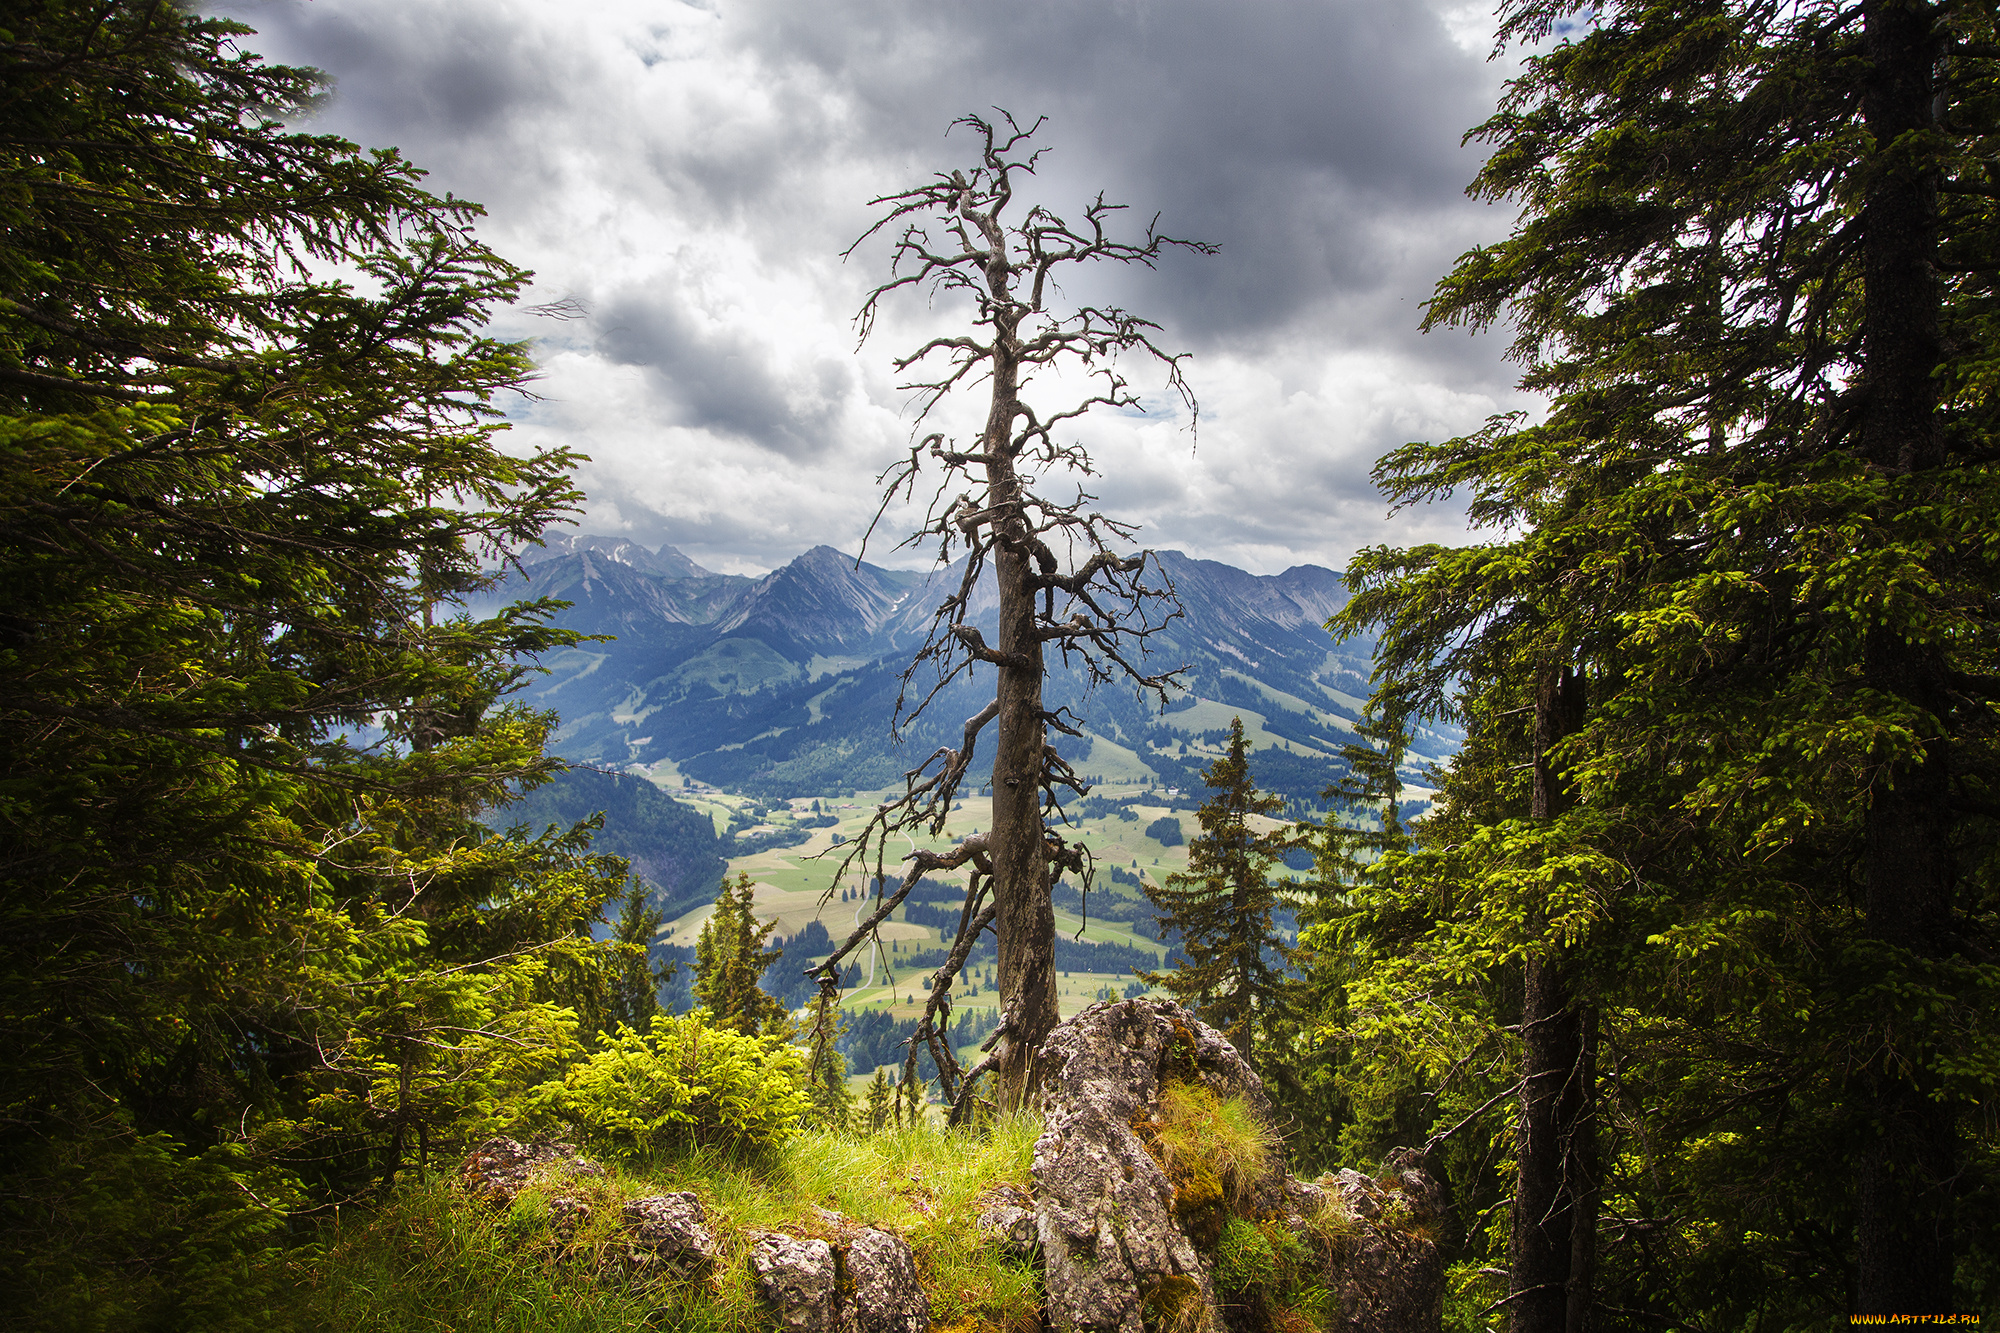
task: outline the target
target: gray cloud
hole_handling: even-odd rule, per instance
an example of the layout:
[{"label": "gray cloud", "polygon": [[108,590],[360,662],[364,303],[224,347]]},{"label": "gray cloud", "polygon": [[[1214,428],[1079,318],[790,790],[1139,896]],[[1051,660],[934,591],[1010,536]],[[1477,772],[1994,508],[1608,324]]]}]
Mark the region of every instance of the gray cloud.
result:
[{"label": "gray cloud", "polygon": [[506,198],[550,182],[563,147],[560,138],[537,133],[588,87],[587,72],[569,50],[539,41],[501,7],[467,3],[391,5],[302,4],[294,0],[242,0],[222,8],[260,29],[249,45],[274,58],[316,66],[334,75],[336,88],[326,118],[334,129],[370,146],[397,146],[454,192],[480,200]]},{"label": "gray cloud", "polygon": [[850,85],[866,110],[868,139],[939,160],[935,136],[950,117],[996,104],[1051,117],[1048,190],[1073,206],[1100,187],[1140,221],[1160,211],[1168,231],[1221,244],[1218,258],[1178,262],[1124,285],[1201,345],[1223,338],[1259,337],[1329,299],[1367,297],[1434,276],[1478,211],[1461,193],[1480,159],[1459,137],[1490,111],[1493,72],[1453,44],[1439,18],[1421,5],[1359,0],[1245,4],[1237,0],[1181,0],[1111,7],[1042,0],[1003,6],[944,6],[913,0],[903,5],[871,7],[871,22],[824,6],[803,17],[786,4],[760,7],[792,13],[791,22],[750,25],[766,61],[811,61],[825,79]]},{"label": "gray cloud", "polygon": [[[943,133],[953,116],[998,105],[1048,118],[1049,155],[1026,193],[1074,214],[1097,189],[1172,233],[1220,243],[1217,257],[1173,256],[1157,270],[1077,275],[1070,296],[1123,304],[1164,324],[1164,343],[1186,349],[1205,417],[1200,449],[1140,418],[1087,425],[1106,467],[1098,491],[1148,524],[1145,541],[1268,569],[1307,559],[1335,565],[1364,542],[1450,535],[1460,520],[1450,508],[1387,521],[1366,472],[1385,447],[1461,433],[1518,401],[1496,337],[1418,333],[1423,301],[1459,252],[1505,231],[1508,216],[1462,196],[1480,156],[1459,138],[1488,114],[1504,70],[1463,49],[1456,0],[1017,0],[1004,6],[882,0],[863,7],[748,0],[710,6],[615,0],[231,0],[230,9],[263,31],[248,43],[277,59],[323,66],[340,82],[314,127],[401,148],[444,188],[488,205],[488,239],[539,274],[535,299],[583,296],[595,314],[544,343],[546,405],[522,412],[519,439],[583,448],[595,522],[684,547],[721,566],[771,565],[820,540],[853,549],[872,507],[870,477],[900,449],[910,421],[887,361],[955,318],[910,297],[856,357],[848,318],[885,257],[878,245],[843,266],[836,255],[867,224],[866,200],[966,159],[968,140]],[[516,312],[499,320],[509,337],[552,333]]]},{"label": "gray cloud", "polygon": [[626,292],[607,304],[595,321],[600,349],[615,363],[645,367],[672,408],[676,424],[713,429],[757,444],[792,460],[808,457],[829,447],[833,424],[852,373],[848,363],[823,356],[788,385],[779,378],[760,345],[729,329],[706,333],[694,325],[685,299]]}]

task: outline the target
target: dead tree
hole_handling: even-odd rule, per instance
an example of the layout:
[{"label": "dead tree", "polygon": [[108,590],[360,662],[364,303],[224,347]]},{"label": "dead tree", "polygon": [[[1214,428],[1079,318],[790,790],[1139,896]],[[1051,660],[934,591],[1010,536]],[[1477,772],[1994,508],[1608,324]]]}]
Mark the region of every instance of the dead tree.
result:
[{"label": "dead tree", "polygon": [[[1043,707],[1048,645],[1094,684],[1122,681],[1164,697],[1176,673],[1143,670],[1144,641],[1180,613],[1171,584],[1148,551],[1131,552],[1132,528],[1097,513],[1080,483],[1066,500],[1044,490],[1060,474],[1092,475],[1088,452],[1059,432],[1095,407],[1139,408],[1140,398],[1120,372],[1120,357],[1134,354],[1158,366],[1192,415],[1197,408],[1174,355],[1155,344],[1157,325],[1114,306],[1053,307],[1064,268],[1107,261],[1152,267],[1170,247],[1211,254],[1215,247],[1161,235],[1155,218],[1138,241],[1117,241],[1105,230],[1123,208],[1096,197],[1076,226],[1038,205],[1009,219],[1017,177],[1032,174],[1041,150],[1028,151],[1041,120],[1023,129],[1004,111],[999,126],[972,115],[953,122],[981,140],[975,165],[871,202],[887,211],[855,245],[889,228],[894,234],[890,279],[871,291],[856,319],[864,342],[884,299],[907,288],[970,302],[973,331],[932,340],[894,363],[921,404],[915,435],[947,394],[986,382],[989,398],[984,427],[969,446],[929,433],[879,478],[884,493],[876,523],[898,495],[914,501],[920,484],[930,491],[924,523],[903,545],[935,546],[940,570],[964,564],[935,612],[929,637],[904,674],[893,727],[902,733],[950,684],[985,664],[998,676],[993,700],[965,723],[957,747],[942,746],[906,775],[904,794],[881,805],[841,866],[871,872],[875,910],[815,972],[824,993],[838,993],[841,962],[863,946],[927,870],[968,868],[968,891],[954,943],[936,974],[905,1065],[908,1078],[923,1047],[932,1051],[954,1121],[966,1114],[978,1077],[991,1070],[1000,1108],[1020,1107],[1037,1085],[1031,1056],[1058,1020],[1050,871],[1066,867],[1088,882],[1088,852],[1062,836],[1062,793],[1086,790],[1048,741],[1048,729],[1079,736],[1077,723]],[[946,1038],[952,984],[982,930],[997,933],[1001,1017],[982,1062],[961,1073]],[[893,893],[884,869],[892,836],[943,832],[987,727],[994,728],[991,830],[942,852],[914,850]],[[1056,411],[1034,408],[1020,396],[1035,375],[1063,368],[1083,370],[1088,388]],[[974,592],[991,569],[999,604],[995,643],[971,623]]]}]

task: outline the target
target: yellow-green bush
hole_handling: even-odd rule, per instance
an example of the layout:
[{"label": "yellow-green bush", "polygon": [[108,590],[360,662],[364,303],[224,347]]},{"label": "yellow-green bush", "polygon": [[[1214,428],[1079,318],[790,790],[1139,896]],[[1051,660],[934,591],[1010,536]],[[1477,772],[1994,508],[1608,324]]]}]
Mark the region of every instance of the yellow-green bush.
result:
[{"label": "yellow-green bush", "polygon": [[792,1134],[811,1105],[805,1089],[804,1053],[779,1038],[747,1036],[712,1026],[698,1014],[656,1019],[649,1034],[622,1028],[599,1052],[571,1067],[563,1081],[538,1087],[531,1100],[538,1117],[559,1121],[581,1143],[630,1155],[653,1156],[694,1147],[766,1149]]}]

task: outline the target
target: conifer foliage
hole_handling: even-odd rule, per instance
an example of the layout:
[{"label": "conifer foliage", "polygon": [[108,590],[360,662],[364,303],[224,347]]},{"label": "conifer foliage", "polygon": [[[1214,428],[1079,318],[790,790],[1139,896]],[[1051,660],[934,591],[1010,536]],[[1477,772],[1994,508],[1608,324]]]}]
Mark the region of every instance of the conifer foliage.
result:
[{"label": "conifer foliage", "polygon": [[756,916],[754,883],[746,872],[741,872],[718,893],[713,913],[703,925],[696,944],[694,996],[715,1026],[749,1035],[772,1031],[788,1017],[784,1006],[760,987],[765,971],[782,957],[783,949],[765,949],[776,927],[776,919],[759,924]]},{"label": "conifer foliage", "polygon": [[1995,1270],[1992,1108],[2000,1102],[1995,803],[2000,571],[1990,534],[2000,498],[1993,440],[1995,31],[1991,5],[1918,0],[1791,4],[1516,1],[1502,6],[1502,41],[1538,47],[1479,136],[1493,146],[1473,192],[1521,208],[1513,235],[1463,256],[1429,307],[1433,324],[1511,320],[1525,387],[1549,396],[1546,420],[1502,417],[1465,439],[1407,446],[1377,473],[1396,504],[1469,493],[1471,517],[1503,535],[1483,546],[1365,552],[1341,627],[1381,626],[1381,706],[1466,723],[1469,741],[1415,847],[1370,869],[1359,904],[1374,939],[1403,941],[1349,989],[1353,1038],[1461,1084],[1516,1047],[1513,1206],[1496,1302],[1517,1330],[1578,1330],[1616,1317],[1657,1326],[1807,1326],[1861,1313],[1914,1316],[1962,1311]]},{"label": "conifer foliage", "polygon": [[1206,767],[1203,781],[1216,791],[1196,815],[1202,832],[1188,844],[1188,871],[1168,876],[1163,886],[1147,880],[1143,889],[1157,910],[1163,938],[1177,938],[1181,963],[1171,971],[1139,973],[1143,980],[1162,987],[1225,1034],[1238,1051],[1254,1063],[1271,1014],[1270,1008],[1289,948],[1278,936],[1271,920],[1278,893],[1270,872],[1302,839],[1286,826],[1259,834],[1251,825],[1252,816],[1273,816],[1284,810],[1285,798],[1259,792],[1250,778],[1247,739],[1239,716],[1232,719],[1224,755]]},{"label": "conifer foliage", "polygon": [[586,829],[494,836],[472,820],[557,766],[542,750],[552,719],[506,702],[528,655],[572,641],[529,605],[474,621],[456,599],[488,582],[481,563],[530,541],[574,506],[567,453],[501,452],[498,398],[527,382],[528,349],[488,337],[486,322],[528,279],[473,237],[476,206],[426,193],[400,156],[284,129],[322,90],[315,72],[268,66],[236,45],[241,26],[146,0],[22,0],[0,18],[0,879],[0,1287],[30,1327],[261,1327],[257,1251],[293,1226],[287,1212],[371,1195],[482,1127],[611,1019],[609,964],[630,947],[593,943],[589,926],[623,882],[622,867],[590,855]]}]

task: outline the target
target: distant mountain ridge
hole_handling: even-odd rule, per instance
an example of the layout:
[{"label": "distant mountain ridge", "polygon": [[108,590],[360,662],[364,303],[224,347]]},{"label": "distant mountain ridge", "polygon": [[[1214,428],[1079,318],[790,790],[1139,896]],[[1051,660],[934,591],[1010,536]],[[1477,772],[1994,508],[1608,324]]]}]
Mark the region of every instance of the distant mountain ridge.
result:
[{"label": "distant mountain ridge", "polygon": [[[992,684],[984,666],[944,691],[898,745],[887,735],[901,676],[962,567],[919,573],[884,569],[822,545],[761,578],[712,574],[669,547],[653,552],[627,539],[580,535],[552,539],[494,594],[504,599],[545,595],[573,603],[558,622],[584,632],[618,637],[551,655],[526,698],[562,714],[555,749],[572,759],[625,768],[670,760],[695,779],[770,797],[889,785],[956,732]],[[1306,564],[1268,577],[1168,550],[1157,556],[1185,611],[1148,642],[1147,670],[1185,666],[1184,687],[1165,711],[1125,689],[1089,690],[1050,654],[1049,708],[1068,706],[1085,722],[1086,739],[1057,738],[1058,747],[1080,772],[1198,788],[1201,744],[1241,714],[1254,732],[1253,776],[1265,787],[1308,802],[1341,771],[1335,755],[1367,692],[1373,645],[1360,640],[1337,645],[1322,626],[1348,597],[1338,573]],[[989,585],[976,594],[969,619],[991,631],[996,607]],[[1429,759],[1451,752],[1451,738],[1425,734],[1417,747]]]},{"label": "distant mountain ridge", "polygon": [[626,565],[647,574],[672,580],[717,577],[711,572],[701,567],[672,546],[663,546],[654,551],[629,538],[561,533],[545,534],[543,553],[536,556],[536,561],[586,552],[596,552],[614,562]]}]

